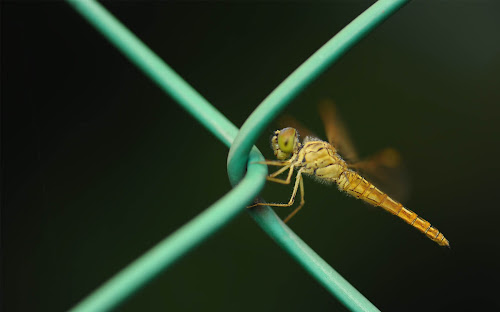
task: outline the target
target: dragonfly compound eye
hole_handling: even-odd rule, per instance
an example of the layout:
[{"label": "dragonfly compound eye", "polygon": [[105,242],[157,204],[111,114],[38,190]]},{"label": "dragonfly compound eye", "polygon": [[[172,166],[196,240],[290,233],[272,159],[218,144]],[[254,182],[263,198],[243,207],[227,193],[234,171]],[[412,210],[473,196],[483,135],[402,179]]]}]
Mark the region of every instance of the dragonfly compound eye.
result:
[{"label": "dragonfly compound eye", "polygon": [[292,153],[293,151],[296,140],[296,130],[293,128],[284,128],[286,129],[281,130],[278,136],[278,145],[281,151],[285,153]]}]

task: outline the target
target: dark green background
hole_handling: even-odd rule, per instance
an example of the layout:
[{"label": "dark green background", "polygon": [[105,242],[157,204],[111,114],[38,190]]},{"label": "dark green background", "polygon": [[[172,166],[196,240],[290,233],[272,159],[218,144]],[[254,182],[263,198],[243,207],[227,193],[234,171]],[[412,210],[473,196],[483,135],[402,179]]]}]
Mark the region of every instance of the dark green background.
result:
[{"label": "dark green background", "polygon": [[[2,275],[2,304],[5,311],[61,311],[69,308],[164,237],[176,230],[230,190],[226,170],[227,148],[145,77],[65,3],[24,3],[2,2]],[[306,206],[289,226],[382,311],[454,311],[498,307],[500,213],[498,208],[500,68],[500,5],[493,1],[417,1],[410,3],[364,39],[292,101],[286,112],[295,116],[317,133],[323,134],[315,106],[324,97],[335,99],[362,157],[389,145],[401,150],[411,177],[411,196],[405,204],[439,228],[451,242],[452,250],[441,248],[391,215],[338,192],[334,187],[306,180]],[[108,8],[234,124],[240,127],[249,114],[279,83],[319,47],[372,3],[359,1],[352,5],[345,2],[309,4],[105,3]],[[319,311],[346,309],[265,235],[248,215],[244,213],[194,250],[120,307],[121,311]],[[278,185],[268,185],[262,196],[271,201],[286,201],[291,189]],[[277,125],[270,125],[257,144],[268,159],[272,157],[267,139]]]}]

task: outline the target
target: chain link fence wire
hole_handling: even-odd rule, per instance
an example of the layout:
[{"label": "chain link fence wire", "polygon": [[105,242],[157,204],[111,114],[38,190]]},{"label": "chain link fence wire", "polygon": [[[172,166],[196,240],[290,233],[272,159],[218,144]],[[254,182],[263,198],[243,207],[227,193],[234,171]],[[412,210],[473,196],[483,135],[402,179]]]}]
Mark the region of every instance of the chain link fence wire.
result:
[{"label": "chain link fence wire", "polygon": [[[267,173],[266,166],[254,163],[263,160],[262,155],[254,145],[255,141],[267,124],[271,122],[298,93],[369,32],[407,2],[409,0],[380,0],[370,7],[325,44],[276,88],[257,108],[239,130],[138,38],[101,5],[93,0],[68,0],[69,4],[79,13],[135,65],[221,141],[230,148],[228,159],[228,172],[229,178],[234,187],[231,191],[177,231],[164,239],[101,286],[75,306],[71,311],[107,311],[114,308],[189,251],[223,226],[244,209],[259,193],[264,186]],[[269,235],[329,291],[352,311],[380,311],[322,259],[282,222],[270,207],[265,206],[247,210],[263,229]]]}]

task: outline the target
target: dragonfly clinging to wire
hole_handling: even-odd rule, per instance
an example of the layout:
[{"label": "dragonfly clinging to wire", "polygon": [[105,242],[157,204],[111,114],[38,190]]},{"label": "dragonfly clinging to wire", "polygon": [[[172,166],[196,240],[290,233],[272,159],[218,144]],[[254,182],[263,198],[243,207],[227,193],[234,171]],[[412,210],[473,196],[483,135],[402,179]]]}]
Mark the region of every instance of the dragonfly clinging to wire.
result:
[{"label": "dragonfly clinging to wire", "polygon": [[[299,134],[296,128],[301,128],[299,124],[289,119],[293,126],[277,130],[271,140],[271,144],[275,155],[278,160],[267,160],[260,163],[272,166],[280,166],[283,167],[266,177],[270,181],[283,184],[290,184],[294,170],[297,172],[291,198],[288,203],[257,203],[251,206],[264,205],[279,207],[287,207],[293,205],[298,190],[300,189],[301,199],[297,208],[285,218],[284,223],[288,222],[304,205],[304,188],[303,175],[309,175],[323,182],[336,183],[339,189],[374,206],[380,207],[400,218],[424,234],[433,241],[440,245],[449,247],[449,243],[442,233],[426,221],[365,179],[354,169],[359,170],[373,168],[376,157],[366,161],[359,161],[356,151],[348,138],[347,133],[336,114],[333,102],[324,100],[320,105],[320,111],[327,135],[329,143],[312,136],[306,136],[302,143],[299,139]],[[399,160],[397,151],[391,149],[387,149],[379,154],[378,160],[384,159],[387,166],[396,165]],[[288,171],[286,179],[277,178],[278,176]],[[339,156],[340,151],[346,160]]]}]

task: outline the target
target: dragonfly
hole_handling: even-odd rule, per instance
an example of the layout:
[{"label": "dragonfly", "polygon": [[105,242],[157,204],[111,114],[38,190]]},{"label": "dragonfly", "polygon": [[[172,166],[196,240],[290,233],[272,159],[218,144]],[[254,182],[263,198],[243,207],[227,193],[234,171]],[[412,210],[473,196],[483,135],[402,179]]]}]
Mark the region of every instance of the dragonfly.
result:
[{"label": "dragonfly", "polygon": [[[319,110],[329,142],[321,140],[311,135],[307,135],[304,140],[300,142],[298,128],[307,134],[310,132],[289,116],[288,121],[294,127],[288,127],[275,131],[271,139],[271,144],[276,160],[266,160],[259,163],[282,168],[267,176],[268,181],[284,184],[291,184],[293,173],[296,172],[295,181],[291,197],[288,203],[256,203],[248,207],[263,205],[278,207],[289,207],[293,205],[299,188],[301,197],[299,205],[284,219],[285,224],[305,205],[303,175],[311,176],[319,181],[337,185],[339,190],[364,201],[373,206],[380,207],[401,219],[424,234],[430,239],[441,246],[449,247],[449,242],[439,230],[381,190],[362,176],[358,171],[365,169],[373,171],[381,162],[387,167],[396,166],[399,162],[399,153],[393,149],[385,149],[375,157],[361,162],[337,113],[333,101],[327,100],[320,103]],[[278,177],[288,171],[285,179]],[[344,159],[339,155],[344,155]]]}]

